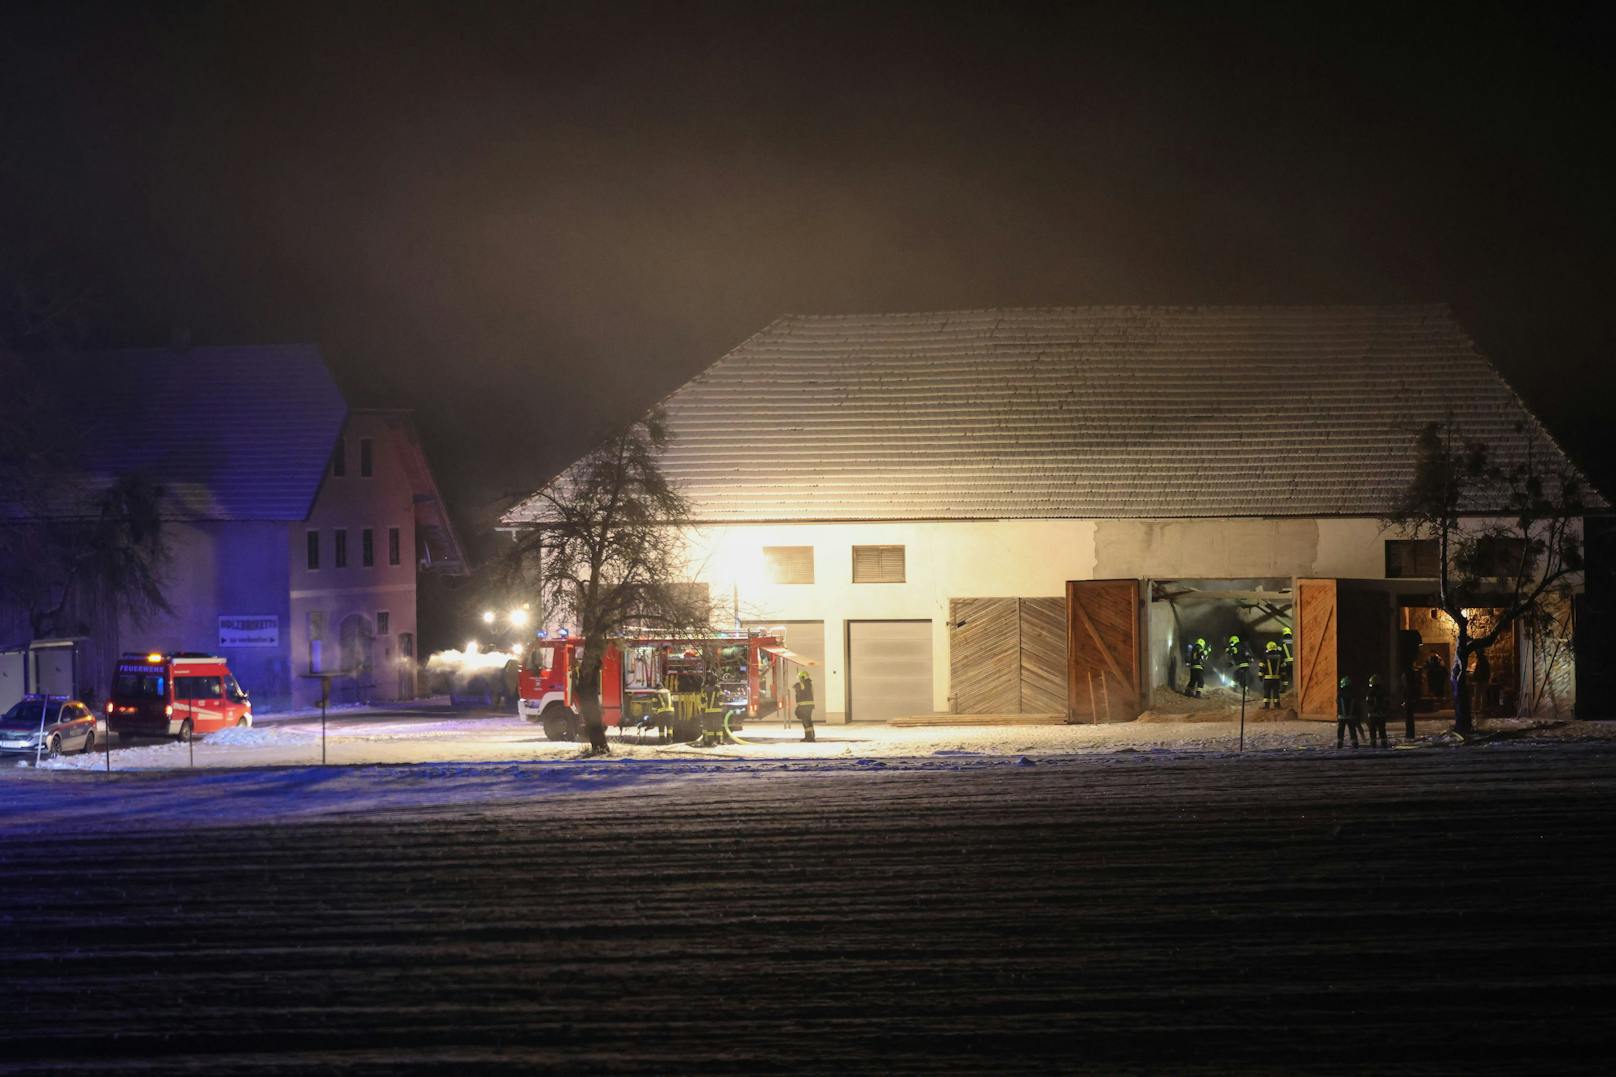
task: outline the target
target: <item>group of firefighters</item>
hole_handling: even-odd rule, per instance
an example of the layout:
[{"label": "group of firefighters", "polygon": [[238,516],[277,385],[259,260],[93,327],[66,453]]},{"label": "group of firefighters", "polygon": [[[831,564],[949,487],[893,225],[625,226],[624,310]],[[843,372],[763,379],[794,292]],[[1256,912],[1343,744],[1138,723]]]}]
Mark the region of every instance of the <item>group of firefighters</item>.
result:
[{"label": "group of firefighters", "polygon": [[[1268,641],[1257,663],[1263,686],[1263,709],[1279,709],[1282,692],[1290,687],[1294,665],[1292,630],[1287,626],[1282,629],[1281,639]],[[1243,689],[1248,686],[1250,671],[1255,659],[1251,647],[1237,634],[1231,634],[1224,648],[1224,656],[1231,670],[1231,682]],[[1188,695],[1203,699],[1205,668],[1212,655],[1205,638],[1197,638],[1187,648],[1187,663],[1189,671]]]},{"label": "group of firefighters", "polygon": [[[1267,641],[1259,658],[1255,659],[1250,646],[1237,634],[1231,634],[1222,652],[1230,670],[1230,682],[1244,689],[1248,685],[1251,666],[1257,664],[1263,687],[1262,709],[1280,709],[1282,693],[1291,687],[1294,664],[1294,645],[1292,629],[1287,626],[1282,629],[1280,640]],[[1389,747],[1386,727],[1389,701],[1386,689],[1378,673],[1369,677],[1364,695],[1360,698],[1354,693],[1351,677],[1340,677],[1337,698],[1337,741],[1340,748],[1349,732],[1354,748],[1358,744],[1366,722],[1370,746]],[[1205,670],[1212,653],[1204,638],[1197,638],[1186,648],[1189,679],[1187,694],[1203,699]]]}]

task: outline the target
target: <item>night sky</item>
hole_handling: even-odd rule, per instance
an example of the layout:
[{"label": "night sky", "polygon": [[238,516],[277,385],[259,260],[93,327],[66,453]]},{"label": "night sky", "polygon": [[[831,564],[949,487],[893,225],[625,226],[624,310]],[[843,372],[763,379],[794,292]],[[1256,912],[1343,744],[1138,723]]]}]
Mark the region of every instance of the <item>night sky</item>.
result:
[{"label": "night sky", "polygon": [[353,404],[416,407],[443,488],[469,527],[500,493],[529,490],[615,424],[641,411],[779,314],[1096,303],[1449,302],[1529,402],[1610,489],[1598,432],[1613,399],[1612,36],[1591,7],[1423,6],[1204,5],[1208,11],[1063,5],[476,5],[120,5],[8,4],[0,18],[0,273],[82,293],[90,344],[318,342]]}]

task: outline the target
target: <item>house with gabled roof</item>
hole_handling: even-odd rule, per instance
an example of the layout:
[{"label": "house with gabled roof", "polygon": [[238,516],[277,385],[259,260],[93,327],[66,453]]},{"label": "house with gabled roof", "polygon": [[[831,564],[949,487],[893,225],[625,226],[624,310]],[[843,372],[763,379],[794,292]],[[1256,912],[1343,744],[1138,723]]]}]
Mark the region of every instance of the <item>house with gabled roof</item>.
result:
[{"label": "house with gabled roof", "polygon": [[[59,396],[73,429],[83,431],[72,488],[78,498],[121,475],[139,475],[162,489],[162,517],[171,555],[163,594],[172,611],[143,624],[111,621],[96,610],[76,610],[75,635],[81,637],[71,690],[103,697],[114,658],[123,651],[205,651],[223,655],[255,701],[273,707],[315,702],[325,681],[337,699],[386,701],[416,695],[416,581],[419,568],[461,572],[464,558],[409,412],[349,408],[316,347],[301,345],[127,350],[38,360],[41,375],[63,382]],[[7,642],[27,644],[27,619],[0,609]],[[71,498],[49,512],[72,514]]]},{"label": "house with gabled roof", "polygon": [[[1285,704],[1303,713],[1332,713],[1337,674],[1393,673],[1452,654],[1452,632],[1431,609],[1431,551],[1384,529],[1382,519],[1413,476],[1415,433],[1450,416],[1466,437],[1486,440],[1503,465],[1527,457],[1569,466],[1563,452],[1443,306],[1121,307],[973,310],[907,314],[780,317],[663,401],[672,438],[662,465],[692,503],[691,570],[728,621],[785,628],[789,647],[816,660],[828,717],[862,721],[931,713],[1050,715],[1052,720],[1104,720],[1238,705],[1239,664],[1217,654],[1232,634],[1258,651],[1294,632]],[[1511,634],[1494,657],[1496,707],[1520,709],[1545,657]],[[1189,692],[1186,645],[1204,637],[1215,655],[1202,699]],[[504,527],[538,526],[541,508],[533,498],[507,512]],[[1569,703],[1569,660],[1546,675]]]}]

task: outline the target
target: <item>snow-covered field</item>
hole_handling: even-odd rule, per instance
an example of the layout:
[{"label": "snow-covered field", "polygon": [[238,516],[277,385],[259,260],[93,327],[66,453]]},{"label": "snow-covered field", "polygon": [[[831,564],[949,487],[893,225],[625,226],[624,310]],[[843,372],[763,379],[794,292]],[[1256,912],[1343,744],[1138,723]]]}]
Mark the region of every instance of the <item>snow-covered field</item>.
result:
[{"label": "snow-covered field", "polygon": [[669,758],[89,773],[19,770],[0,779],[0,1072],[256,1074],[921,1072],[1606,1074],[1616,1043],[1606,1001],[1616,984],[1616,744],[1583,740],[1372,753],[1127,751],[754,760]]},{"label": "snow-covered field", "polygon": [[[1233,751],[1240,745],[1236,722],[1141,722],[1095,725],[893,728],[883,724],[819,725],[816,743],[803,743],[799,729],[764,720],[742,731],[743,743],[703,749],[611,735],[614,756],[629,759],[821,760],[934,756],[944,753],[1063,755],[1128,751]],[[507,714],[459,714],[445,709],[380,711],[347,707],[328,716],[325,759],[334,766],[435,762],[505,762],[550,761],[576,758],[581,745],[547,740],[539,727]],[[160,742],[113,751],[110,762],[113,770],[307,765],[322,759],[319,715],[301,713],[262,719],[255,727],[222,731],[199,739],[194,746]],[[1246,725],[1245,748],[1254,751],[1334,749],[1334,724],[1298,721],[1263,721],[1255,718]],[[1616,739],[1616,722],[1570,722],[1528,730],[1532,723],[1499,722],[1487,729],[1529,735],[1534,739]],[[64,757],[44,764],[54,770],[102,770],[108,763],[102,755]],[[1429,743],[1446,729],[1446,722],[1422,720],[1416,728],[1422,743]],[[1400,740],[1401,723],[1394,725],[1394,740]]]}]

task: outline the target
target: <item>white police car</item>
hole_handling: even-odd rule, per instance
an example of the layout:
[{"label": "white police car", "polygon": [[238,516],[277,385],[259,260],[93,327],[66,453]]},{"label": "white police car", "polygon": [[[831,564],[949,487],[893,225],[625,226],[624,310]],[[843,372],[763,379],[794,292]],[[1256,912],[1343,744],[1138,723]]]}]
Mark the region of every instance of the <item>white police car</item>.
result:
[{"label": "white police car", "polygon": [[73,751],[86,752],[94,750],[102,731],[96,715],[84,703],[62,696],[27,695],[0,716],[0,754],[51,756]]}]

